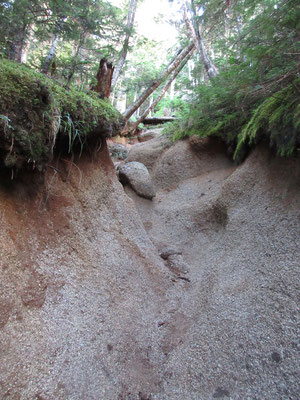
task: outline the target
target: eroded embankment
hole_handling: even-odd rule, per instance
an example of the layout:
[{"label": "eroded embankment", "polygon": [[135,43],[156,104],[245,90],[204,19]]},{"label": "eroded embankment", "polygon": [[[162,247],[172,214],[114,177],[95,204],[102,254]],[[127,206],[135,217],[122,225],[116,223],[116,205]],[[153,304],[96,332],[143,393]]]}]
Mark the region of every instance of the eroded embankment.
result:
[{"label": "eroded embankment", "polygon": [[125,398],[129,392],[136,399],[140,394],[159,391],[163,353],[159,351],[160,343],[158,324],[170,307],[174,307],[176,297],[172,296],[172,304],[168,304],[168,293],[172,288],[172,280],[144,231],[132,203],[126,196],[117,180],[105,146],[95,159],[82,156],[81,160],[62,160],[52,163],[43,182],[12,182],[10,186],[2,181],[0,193],[1,215],[0,251],[1,269],[0,300],[0,399],[110,399]]},{"label": "eroded embankment", "polygon": [[[266,148],[258,148],[238,169],[227,159],[223,147],[213,142],[179,142],[173,146],[159,144],[156,139],[134,148],[128,159],[141,157],[151,168],[152,177],[158,191],[154,201],[138,198],[126,187],[127,193],[133,197],[140,215],[117,180],[105,145],[96,156],[83,155],[80,159],[63,158],[52,162],[44,180],[32,182],[32,175],[11,183],[1,179],[0,198],[1,221],[0,240],[1,277],[0,292],[0,398],[29,400],[104,399],[227,399],[297,399],[296,329],[299,246],[299,160],[279,160],[270,156]],[[178,257],[167,255],[165,262],[157,253],[164,247],[170,247],[181,253],[179,259],[188,272],[178,268]]]},{"label": "eroded embankment", "polygon": [[163,327],[173,341],[165,369],[168,377],[163,384],[164,389],[160,399],[205,399],[220,398],[243,399],[296,399],[298,390],[297,377],[297,328],[299,296],[300,170],[299,159],[279,159],[271,155],[267,147],[261,144],[240,167],[235,167],[226,156],[225,148],[215,140],[194,138],[179,142],[168,148],[165,138],[158,138],[142,144],[135,145],[130,152],[127,161],[138,160],[148,165],[158,192],[152,202],[138,197],[128,186],[124,189],[134,199],[145,227],[155,246],[164,253],[167,267],[172,271],[175,280],[184,279],[185,285],[179,310]]}]

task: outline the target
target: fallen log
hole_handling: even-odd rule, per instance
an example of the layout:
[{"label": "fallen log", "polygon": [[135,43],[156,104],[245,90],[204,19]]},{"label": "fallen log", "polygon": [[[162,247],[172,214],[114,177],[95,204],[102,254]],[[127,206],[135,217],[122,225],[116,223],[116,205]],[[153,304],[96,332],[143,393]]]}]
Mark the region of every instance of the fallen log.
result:
[{"label": "fallen log", "polygon": [[163,116],[165,117],[150,117],[146,118],[143,120],[143,124],[150,125],[157,125],[162,123],[171,122],[172,122],[178,119],[179,118],[173,117],[169,117]]}]

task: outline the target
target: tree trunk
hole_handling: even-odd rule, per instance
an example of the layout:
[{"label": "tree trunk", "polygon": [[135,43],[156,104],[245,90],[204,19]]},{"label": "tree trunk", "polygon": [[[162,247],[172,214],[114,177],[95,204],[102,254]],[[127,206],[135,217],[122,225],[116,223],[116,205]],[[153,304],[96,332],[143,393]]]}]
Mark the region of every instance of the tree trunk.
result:
[{"label": "tree trunk", "polygon": [[34,36],[34,33],[33,24],[30,24],[27,30],[27,34],[24,40],[23,45],[20,52],[19,57],[21,63],[25,63],[27,62],[28,52],[30,45],[31,42]]},{"label": "tree trunk", "polygon": [[65,17],[61,17],[56,26],[56,31],[52,41],[50,49],[41,69],[41,73],[48,74],[52,60],[54,59],[58,42],[60,37],[60,35]]},{"label": "tree trunk", "polygon": [[11,43],[10,44],[8,56],[9,60],[14,61],[21,62],[22,54],[25,43],[26,34],[27,26],[25,23],[22,28],[15,34]]},{"label": "tree trunk", "polygon": [[52,41],[50,49],[46,58],[42,66],[41,72],[45,74],[48,74],[50,67],[52,61],[55,55],[57,46],[59,39],[59,33],[57,32],[54,37]]},{"label": "tree trunk", "polygon": [[186,64],[189,59],[193,54],[195,50],[195,46],[186,56],[186,57],[181,63],[178,68],[174,71],[172,75],[165,84],[157,98],[150,105],[134,124],[131,132],[135,132],[139,124],[143,122],[144,120],[148,115],[156,106],[170,87],[177,76]]},{"label": "tree trunk", "polygon": [[135,118],[139,118],[140,114],[140,107],[138,107],[138,109],[136,111]]},{"label": "tree trunk", "polygon": [[28,27],[29,26],[28,19],[30,13],[22,0],[15,0],[11,2],[0,2],[3,4],[7,3],[7,5],[10,3],[12,13],[12,17],[11,24],[8,28],[8,32],[7,32],[9,40],[8,58],[13,61],[21,62],[21,58],[23,47],[25,43],[26,36]]},{"label": "tree trunk", "polygon": [[172,82],[170,90],[170,96],[171,100],[174,100],[175,94],[175,78]]},{"label": "tree trunk", "polygon": [[[187,1],[185,2],[184,17],[185,23],[188,30],[198,51],[207,74],[210,79],[215,77],[218,75],[218,71],[216,67],[210,58],[204,44],[204,42],[200,33],[199,26],[197,20],[197,16],[193,0],[191,0],[191,4]],[[189,11],[192,16],[192,22],[188,17],[187,11]]]},{"label": "tree trunk", "polygon": [[100,98],[109,98],[111,91],[111,83],[114,70],[112,63],[108,63],[106,59],[104,58],[100,60],[98,71],[96,76],[97,82],[96,86],[92,87],[92,91],[93,90],[98,93]]},{"label": "tree trunk", "polygon": [[[150,98],[149,105],[150,108],[153,103],[154,99],[153,93]],[[152,107],[150,111],[150,117],[152,113]]]},{"label": "tree trunk", "polygon": [[181,51],[179,55],[175,59],[166,69],[160,78],[153,82],[141,95],[125,112],[124,114],[123,114],[127,122],[133,114],[141,105],[161,84],[178,66],[181,62],[194,48],[194,42]]},{"label": "tree trunk", "polygon": [[75,73],[78,62],[78,59],[79,53],[86,39],[87,35],[88,32],[83,32],[80,34],[80,38],[75,50],[71,64],[69,73],[68,75],[66,87],[68,88],[73,77]]},{"label": "tree trunk", "polygon": [[115,69],[112,80],[112,89],[115,87],[121,71],[125,62],[128,50],[130,37],[131,35],[134,22],[137,5],[138,0],[130,0],[129,8],[128,12],[127,21],[127,25],[126,27],[127,31],[123,46],[116,66]]}]

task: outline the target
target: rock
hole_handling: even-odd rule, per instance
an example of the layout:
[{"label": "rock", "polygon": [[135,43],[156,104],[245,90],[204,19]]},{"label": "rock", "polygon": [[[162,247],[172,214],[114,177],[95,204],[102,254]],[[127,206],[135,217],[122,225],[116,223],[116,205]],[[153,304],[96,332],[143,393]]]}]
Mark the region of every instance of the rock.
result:
[{"label": "rock", "polygon": [[172,143],[171,140],[164,135],[162,135],[157,137],[152,140],[134,145],[130,150],[126,161],[136,161],[141,162],[150,170],[152,170],[156,162],[159,158],[166,148],[170,147]]},{"label": "rock", "polygon": [[179,275],[179,274],[183,273],[185,274],[189,272],[189,268],[187,264],[185,262],[182,255],[177,253],[178,254],[172,254],[168,257],[167,262],[168,260],[168,266],[171,271]]},{"label": "rock", "polygon": [[166,260],[170,257],[168,256],[175,255],[179,255],[183,254],[177,250],[175,250],[171,248],[164,248],[159,251],[159,253],[160,257],[164,259],[165,260]]},{"label": "rock", "polygon": [[[299,260],[300,158],[275,158],[262,143],[239,167],[229,164],[225,154],[212,145],[196,152],[186,139],[156,155],[153,142],[161,152],[161,139],[157,138],[135,146],[142,148],[153,166],[152,174],[155,179],[163,178],[153,201],[142,199],[128,186],[140,215],[118,181],[105,144],[98,152],[99,160],[84,154],[76,162],[77,168],[70,169],[68,178],[49,169],[44,183],[12,182],[7,188],[0,173],[0,204],[1,214],[0,237],[0,399],[37,399],[58,400],[75,399],[136,400],[144,398],[161,400],[234,399],[294,400],[299,398],[298,349]],[[189,275],[181,273],[188,263]],[[172,178],[171,189],[164,189]],[[57,160],[59,172],[64,164]]]},{"label": "rock", "polygon": [[123,160],[127,158],[128,154],[128,150],[126,146],[122,144],[113,142],[110,142],[108,145],[110,156],[111,154],[111,157]]},{"label": "rock", "polygon": [[155,138],[161,135],[162,133],[162,129],[160,128],[156,129],[150,130],[147,131],[143,131],[139,136],[138,134],[138,141],[141,142],[145,142]]},{"label": "rock", "polygon": [[181,273],[187,274],[189,272],[189,268],[187,264],[184,260],[181,254],[170,254],[168,258],[169,267],[178,273],[178,272]]},{"label": "rock", "polygon": [[140,196],[151,200],[155,195],[155,190],[148,170],[145,165],[139,162],[129,162],[120,166],[119,171],[119,178],[121,182],[125,184],[129,184],[136,193]]},{"label": "rock", "polygon": [[189,270],[188,266],[185,262],[182,255],[182,252],[179,251],[171,248],[163,248],[159,253],[160,257],[167,261],[167,265],[170,270],[174,273],[178,275],[182,273],[186,274]]},{"label": "rock", "polygon": [[[153,182],[156,188],[169,189],[176,187],[179,183],[191,178],[197,177],[205,173],[215,170],[223,170],[228,167],[232,166],[232,161],[227,158],[226,151],[226,147],[220,146],[217,140],[212,139],[207,145],[203,144],[205,147],[203,151],[192,151],[190,144],[188,140],[182,140],[178,141],[169,148],[164,151],[156,162],[153,175]],[[151,142],[146,142],[145,145],[149,143]]]}]

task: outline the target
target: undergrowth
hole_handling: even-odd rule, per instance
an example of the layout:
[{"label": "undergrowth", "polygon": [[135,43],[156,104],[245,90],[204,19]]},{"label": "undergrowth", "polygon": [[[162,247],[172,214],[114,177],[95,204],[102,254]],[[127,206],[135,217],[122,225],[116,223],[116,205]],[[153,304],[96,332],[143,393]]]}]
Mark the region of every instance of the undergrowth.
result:
[{"label": "undergrowth", "polygon": [[264,9],[259,2],[253,2],[251,13],[252,17],[239,35],[239,51],[234,47],[237,42],[236,36],[228,39],[226,50],[226,58],[220,58],[219,68],[220,74],[215,78],[200,84],[195,88],[192,96],[187,103],[187,108],[182,112],[179,120],[167,126],[165,132],[175,140],[191,135],[197,135],[201,137],[215,136],[222,139],[228,146],[229,151],[237,162],[242,161],[250,148],[262,140],[266,140],[279,156],[292,156],[300,146],[300,105],[299,50],[300,8],[297,0],[288,0],[275,7],[272,2],[264,2]]},{"label": "undergrowth", "polygon": [[276,148],[277,154],[281,156],[291,156],[300,144],[300,105],[299,101],[300,87],[300,79],[297,78],[285,88],[274,93],[260,104],[254,111],[249,121],[242,129],[237,138],[237,144],[233,158],[238,158],[244,151],[246,146],[250,146],[258,142],[261,137],[267,137],[271,146]]},{"label": "undergrowth", "polygon": [[[172,136],[173,140],[177,140],[186,136],[195,135],[206,137],[212,136],[222,139],[228,146],[236,161],[242,161],[249,148],[256,144],[262,139],[266,139],[279,156],[292,156],[300,145],[300,78],[294,75],[286,86],[267,95],[263,95],[258,98],[254,91],[245,93],[242,101],[240,92],[233,93],[233,87],[230,90],[232,97],[226,98],[225,93],[216,94],[216,88],[217,82],[208,87],[203,87],[202,102],[190,108],[189,112],[178,121],[167,126],[165,132]],[[224,93],[224,85],[220,91]],[[223,77],[218,77],[219,82]]]}]

